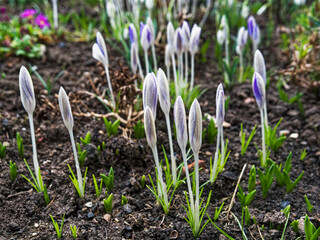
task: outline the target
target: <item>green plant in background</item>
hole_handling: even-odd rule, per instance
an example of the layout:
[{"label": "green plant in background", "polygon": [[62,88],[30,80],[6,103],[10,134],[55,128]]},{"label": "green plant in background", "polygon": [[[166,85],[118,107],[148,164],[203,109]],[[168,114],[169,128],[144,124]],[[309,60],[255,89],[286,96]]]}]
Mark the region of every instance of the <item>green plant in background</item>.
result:
[{"label": "green plant in background", "polygon": [[105,185],[107,189],[107,191],[109,194],[112,190],[114,186],[114,171],[112,167],[111,167],[109,171],[109,175],[107,176],[104,174],[100,174],[100,176]]},{"label": "green plant in background", "polygon": [[[84,196],[86,180],[86,177],[88,168],[86,168],[85,173],[83,179],[83,181],[81,185],[80,186],[78,180],[75,176],[69,164],[68,163],[68,167],[70,171],[71,175],[69,175],[70,178],[80,198],[83,198]],[[82,185],[82,189],[80,188]]]},{"label": "green plant in background", "polygon": [[256,189],[256,172],[255,165],[253,165],[250,170],[248,184],[248,191],[249,193]]},{"label": "green plant in background", "polygon": [[4,145],[0,142],[0,159],[3,159],[6,155],[6,146]]},{"label": "green plant in background", "polygon": [[43,189],[44,199],[47,206],[50,202],[50,201],[47,188],[45,184],[44,186],[44,191]]},{"label": "green plant in background", "polygon": [[[184,103],[186,108],[189,109],[190,109],[191,105],[195,99],[198,99],[208,90],[206,89],[201,90],[200,87],[201,86],[195,86],[191,91],[190,88],[187,86],[183,88],[181,88],[181,95],[180,95],[183,100]],[[175,99],[175,97],[171,98],[174,99]],[[172,93],[172,92],[171,90],[170,93]],[[174,96],[176,95],[172,95]],[[174,90],[173,92],[174,93]]]},{"label": "green plant in background", "polygon": [[140,139],[145,137],[145,134],[144,125],[140,119],[133,128],[134,132],[134,136],[136,139]]},{"label": "green plant in background", "polygon": [[296,233],[300,232],[299,231],[299,220],[297,220],[293,221],[290,225],[291,226],[293,231]]},{"label": "green plant in background", "polygon": [[23,140],[19,133],[17,131],[16,135],[16,139],[18,152],[20,157],[23,158],[24,155],[24,151]]},{"label": "green plant in background", "polygon": [[88,131],[84,139],[81,137],[80,138],[81,143],[82,141],[83,146],[84,146],[88,145],[91,141],[91,133],[89,132]]},{"label": "green plant in background", "polygon": [[283,119],[284,118],[281,118],[273,129],[271,128],[273,127],[269,126],[268,129],[266,129],[266,142],[267,146],[271,148],[272,150],[276,152],[283,144],[286,139],[286,136],[282,135],[278,137],[277,138],[276,132],[278,127]]},{"label": "green plant in background", "polygon": [[62,236],[62,231],[65,215],[66,214],[64,214],[62,219],[60,229],[58,223],[56,222],[52,216],[51,214],[50,217],[53,223],[55,231],[56,231],[57,237],[59,240]]},{"label": "green plant in background", "polygon": [[248,147],[250,143],[256,132],[256,129],[257,125],[255,125],[249,136],[246,143],[246,133],[244,133],[243,128],[243,124],[241,124],[240,138],[241,140],[241,155],[244,155],[245,154]]},{"label": "green plant in background", "polygon": [[320,226],[317,230],[313,223],[311,223],[308,216],[306,214],[305,219],[304,229],[305,231],[305,239],[308,240],[317,240],[319,238],[320,234]]},{"label": "green plant in background", "polygon": [[287,193],[291,193],[295,187],[301,179],[303,177],[304,173],[304,171],[302,171],[302,172],[294,182],[292,182],[290,178],[289,173],[288,173],[284,170],[283,172],[285,176],[284,179],[285,177],[286,189]]},{"label": "green plant in background", "polygon": [[112,123],[113,122],[109,121],[105,118],[103,118],[103,119],[106,129],[108,136],[109,137],[117,134],[120,123],[120,120],[118,119]]},{"label": "green plant in background", "polygon": [[37,192],[39,192],[43,191],[43,183],[41,175],[40,168],[38,169],[39,179],[40,181],[38,182],[32,171],[29,166],[25,158],[24,161],[30,174],[32,178],[33,182],[22,174],[20,175],[24,178],[32,185]]},{"label": "green plant in background", "polygon": [[213,221],[216,222],[218,219],[223,208],[224,204],[224,201],[219,208],[217,207],[215,208],[215,212]]},{"label": "green plant in background", "polygon": [[146,178],[144,174],[141,178],[140,184],[141,186],[141,188],[145,188],[146,184]]},{"label": "green plant in background", "polygon": [[[282,168],[282,164],[276,165],[275,164],[275,169],[274,173],[278,183],[280,186],[284,186],[285,184],[285,176],[287,176],[284,173],[285,170],[288,174],[291,170],[292,166],[291,162],[292,158],[292,152],[290,152],[287,158],[284,166],[283,169]],[[282,169],[282,173],[281,170],[281,168]]]},{"label": "green plant in background", "polygon": [[95,175],[92,175],[95,189],[96,195],[98,198],[100,197],[102,190],[103,181],[101,179],[100,184],[99,188],[96,180]]},{"label": "green plant in background", "polygon": [[70,225],[70,229],[73,237],[75,240],[77,237],[77,229],[76,225],[72,226],[73,225]]},{"label": "green plant in background", "polygon": [[105,150],[106,146],[105,142],[104,141],[101,143],[102,144],[97,147],[98,154],[99,154],[103,151]]},{"label": "green plant in background", "polygon": [[304,195],[304,197],[307,207],[309,214],[312,214],[314,206],[311,204],[307,196],[308,195]]},{"label": "green plant in background", "polygon": [[110,213],[112,212],[113,200],[113,194],[111,194],[106,198],[108,199],[103,199],[104,208],[106,213]]},{"label": "green plant in background", "polygon": [[42,76],[37,70],[37,66],[33,66],[29,65],[31,72],[34,73],[45,88],[49,96],[50,94],[51,96],[54,85],[59,78],[63,76],[64,72],[64,70],[60,71],[53,79],[49,77],[46,81]]},{"label": "green plant in background", "polygon": [[289,221],[290,213],[291,206],[290,205],[288,206],[283,210],[280,211],[283,212],[287,220],[286,221],[283,231],[282,235],[280,240],[285,240],[285,235],[287,227]]},{"label": "green plant in background", "polygon": [[77,160],[79,160],[80,168],[82,168],[84,164],[85,159],[87,155],[87,151],[85,150],[82,151],[81,147],[79,143],[77,143],[77,147],[79,159]]},{"label": "green plant in background", "polygon": [[17,176],[17,167],[15,163],[12,163],[11,159],[9,163],[10,171],[10,178],[12,182],[14,182]]},{"label": "green plant in background", "polygon": [[266,198],[268,194],[269,189],[271,186],[273,181],[273,177],[275,165],[273,162],[268,168],[268,165],[265,169],[265,173],[263,173],[258,167],[258,174],[261,184],[262,191],[263,195],[263,198]]},{"label": "green plant in background", "polygon": [[304,150],[301,150],[300,160],[303,161],[304,161],[304,160],[308,153],[307,153],[306,149],[302,149]]},{"label": "green plant in background", "polygon": [[121,197],[121,205],[124,205],[128,203],[128,202],[127,198],[123,195]]},{"label": "green plant in background", "polygon": [[214,143],[216,139],[217,133],[218,132],[215,124],[213,119],[211,117],[211,119],[206,129],[204,129],[202,135],[203,137],[206,141],[207,142],[211,144],[213,144]]}]

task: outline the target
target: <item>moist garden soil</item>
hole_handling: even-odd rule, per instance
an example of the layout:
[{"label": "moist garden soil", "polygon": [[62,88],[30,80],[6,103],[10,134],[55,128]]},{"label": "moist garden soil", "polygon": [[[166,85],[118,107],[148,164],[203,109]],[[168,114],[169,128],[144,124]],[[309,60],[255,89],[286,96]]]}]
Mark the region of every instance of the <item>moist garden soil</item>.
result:
[{"label": "moist garden soil", "polygon": [[[102,120],[98,114],[106,114],[107,110],[96,98],[86,95],[83,91],[94,92],[93,85],[102,91],[107,85],[102,66],[93,60],[91,54],[92,43],[70,43],[62,40],[58,43],[48,47],[43,59],[24,59],[12,56],[1,62],[1,72],[6,72],[6,77],[1,79],[0,100],[0,141],[8,145],[6,158],[0,160],[0,239],[57,239],[50,215],[60,223],[64,213],[65,219],[63,230],[63,239],[72,239],[69,225],[76,225],[78,230],[78,239],[192,239],[193,235],[189,226],[185,220],[186,214],[183,207],[186,203],[184,192],[186,188],[184,183],[176,192],[170,212],[166,217],[148,188],[141,188],[140,180],[143,175],[155,177],[153,154],[145,139],[134,140],[130,131],[124,137],[120,129],[117,136],[108,137]],[[292,169],[290,175],[291,179],[296,179],[303,170],[305,174],[291,194],[286,193],[285,187],[281,187],[274,181],[266,199],[263,199],[259,180],[257,177],[257,193],[249,208],[251,216],[255,216],[256,223],[244,228],[249,239],[261,239],[260,234],[266,239],[280,239],[286,218],[281,212],[287,205],[291,205],[290,221],[302,219],[308,213],[303,195],[307,195],[314,208],[313,213],[308,215],[317,228],[320,224],[320,162],[319,135],[320,117],[319,98],[308,90],[292,85],[288,91],[290,97],[298,90],[303,93],[302,101],[306,116],[301,116],[297,105],[284,103],[279,98],[276,86],[277,74],[270,78],[270,85],[267,90],[267,99],[269,123],[273,126],[283,117],[279,130],[287,130],[287,139],[277,152],[271,152],[270,157],[278,163],[283,163],[292,150]],[[214,185],[206,185],[202,196],[206,199],[211,189],[213,194],[207,212],[213,218],[215,208],[225,202],[225,206],[217,224],[228,234],[237,239],[242,239],[240,230],[236,222],[227,211],[239,176],[244,164],[248,164],[240,183],[244,190],[247,189],[249,171],[252,165],[260,166],[255,145],[261,146],[261,134],[259,111],[249,83],[242,83],[225,90],[230,99],[225,120],[228,124],[224,131],[225,138],[229,140],[228,148],[231,152],[224,172],[219,175]],[[38,66],[38,71],[46,78],[53,77],[64,68],[65,74],[55,84],[52,96],[48,95],[38,79],[32,74],[37,105],[34,114],[35,129],[39,162],[44,182],[47,186],[50,196],[50,204],[46,207],[42,193],[36,192],[20,174],[30,177],[22,158],[18,156],[15,137],[17,132],[21,134],[24,143],[26,160],[32,166],[32,149],[28,118],[22,106],[19,95],[18,77],[20,66],[29,64]],[[90,130],[93,141],[86,148],[88,152],[84,167],[88,167],[85,195],[84,199],[79,198],[69,178],[68,164],[75,170],[73,155],[68,132],[63,123],[58,106],[57,95],[60,85],[64,87],[70,98],[74,116],[74,132],[77,143]],[[206,63],[196,62],[196,84],[207,90],[199,99],[203,114],[215,115],[215,93],[217,85],[223,81],[223,75],[213,61],[213,46],[206,52]],[[121,108],[125,108],[139,93],[132,88],[135,79],[123,56],[113,49],[108,45],[112,84],[116,94],[121,90]],[[100,197],[96,198],[92,177],[93,173],[99,180],[100,173],[107,174],[112,166],[115,172],[114,189],[114,204],[111,216],[106,215],[103,207],[104,189]],[[281,57],[274,41],[261,51],[266,57],[267,69],[273,68],[278,69],[285,68],[288,62]],[[215,145],[204,141],[201,149],[200,160],[204,161],[200,175],[200,182],[205,183],[209,178],[209,159],[214,155]],[[159,108],[156,121],[159,150],[162,145],[169,152],[165,120]],[[241,156],[241,147],[239,134],[241,122],[247,135],[257,123],[257,132],[245,155]],[[199,239],[226,239],[209,222]],[[17,164],[19,174],[15,182],[11,183],[9,176],[9,163],[10,159]],[[242,213],[237,198],[231,211],[240,218]],[[285,239],[296,239],[300,234],[295,234],[289,226]],[[178,162],[181,163],[181,153],[174,139],[174,147]],[[99,155],[96,148],[104,140],[107,148]],[[305,148],[308,154],[304,161],[300,161],[300,153]],[[128,205],[121,205],[121,195],[127,196]],[[212,33],[202,36],[212,38]],[[78,113],[96,113],[96,117],[89,114]],[[209,123],[204,120],[204,128]],[[148,177],[146,185],[151,185]],[[122,129],[127,127],[121,123]]]}]

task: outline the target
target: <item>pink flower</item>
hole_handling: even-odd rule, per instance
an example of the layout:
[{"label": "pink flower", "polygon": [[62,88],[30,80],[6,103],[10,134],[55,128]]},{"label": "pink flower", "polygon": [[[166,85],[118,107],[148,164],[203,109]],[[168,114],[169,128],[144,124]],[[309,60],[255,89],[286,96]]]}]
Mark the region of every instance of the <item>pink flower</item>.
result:
[{"label": "pink flower", "polygon": [[50,27],[50,23],[47,17],[46,15],[45,17],[45,15],[41,13],[36,17],[35,22],[41,29],[42,29],[46,27],[50,28],[48,27]]},{"label": "pink flower", "polygon": [[0,12],[1,14],[5,14],[6,12],[6,8],[4,7],[0,7]]},{"label": "pink flower", "polygon": [[20,15],[21,18],[30,18],[35,15],[37,11],[34,9],[27,9],[23,11]]}]

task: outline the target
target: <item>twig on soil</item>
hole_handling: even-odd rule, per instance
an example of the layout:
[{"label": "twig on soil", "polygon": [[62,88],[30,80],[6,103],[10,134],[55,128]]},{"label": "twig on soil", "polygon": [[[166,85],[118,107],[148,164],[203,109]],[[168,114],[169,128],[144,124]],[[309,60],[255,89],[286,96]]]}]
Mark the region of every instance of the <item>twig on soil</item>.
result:
[{"label": "twig on soil", "polygon": [[230,212],[233,206],[235,200],[235,196],[237,192],[238,186],[240,182],[246,168],[247,164],[244,165],[239,177],[236,185],[235,190],[232,197],[227,213],[227,219],[228,217]]},{"label": "twig on soil", "polygon": [[33,188],[32,188],[29,190],[25,191],[16,193],[8,196],[7,199],[9,199],[9,198],[17,196],[22,195],[26,193],[32,193],[33,192]]},{"label": "twig on soil", "polygon": [[256,224],[256,225],[258,229],[259,234],[261,238],[261,240],[265,240],[264,239],[261,233],[259,225]]},{"label": "twig on soil", "polygon": [[252,238],[252,239],[256,240],[256,239],[253,235],[249,227],[248,230]]}]

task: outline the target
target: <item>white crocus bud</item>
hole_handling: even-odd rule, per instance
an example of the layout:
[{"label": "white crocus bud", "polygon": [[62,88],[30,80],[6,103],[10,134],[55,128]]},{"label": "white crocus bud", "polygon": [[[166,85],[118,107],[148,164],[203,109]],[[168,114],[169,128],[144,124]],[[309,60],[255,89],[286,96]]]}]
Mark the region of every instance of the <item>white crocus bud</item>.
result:
[{"label": "white crocus bud", "polygon": [[96,37],[96,44],[95,42],[92,48],[92,54],[93,58],[102,63],[106,68],[109,64],[107,50],[105,42],[100,32],[97,32]]},{"label": "white crocus bud", "polygon": [[138,66],[138,57],[137,48],[134,42],[131,45],[130,57],[131,61],[131,67],[134,73],[135,74],[136,74]]},{"label": "white crocus bud", "polygon": [[107,14],[109,18],[113,20],[115,17],[116,12],[116,8],[114,2],[112,1],[107,1],[106,6],[107,10]]},{"label": "white crocus bud", "polygon": [[174,108],[174,120],[176,128],[177,142],[181,149],[186,149],[187,144],[188,140],[187,129],[186,118],[185,107],[182,99],[181,96],[178,96],[175,103]]},{"label": "white crocus bud", "polygon": [[184,51],[189,51],[189,45],[191,32],[190,34],[190,27],[187,21],[184,21],[182,25],[182,29],[184,36],[185,41],[184,42]]},{"label": "white crocus bud", "polygon": [[184,43],[185,41],[183,32],[181,28],[178,28],[175,33],[174,44],[175,52],[178,54],[182,54],[184,49],[183,46],[184,48]]},{"label": "white crocus bud", "polygon": [[170,98],[168,81],[166,76],[164,72],[161,68],[159,68],[157,74],[157,84],[158,94],[160,105],[161,108],[165,115],[169,115],[170,109]]},{"label": "white crocus bud", "polygon": [[152,112],[152,110],[147,106],[144,111],[144,125],[147,141],[149,145],[152,149],[156,147],[157,138],[156,135],[155,123],[154,118]]},{"label": "white crocus bud", "polygon": [[60,111],[65,125],[67,129],[71,132],[74,124],[73,117],[70,104],[69,99],[63,87],[60,87],[59,94],[58,98]]},{"label": "white crocus bud", "polygon": [[245,27],[242,26],[239,30],[238,32],[237,39],[237,45],[236,50],[238,54],[241,54],[243,51],[245,47],[248,37],[248,32],[245,28]]},{"label": "white crocus bud", "polygon": [[254,57],[254,71],[260,74],[264,81],[264,82],[266,86],[267,81],[266,76],[266,68],[264,58],[262,54],[259,50],[256,50]]},{"label": "white crocus bud", "polygon": [[156,119],[157,103],[157,88],[156,77],[154,73],[148,73],[144,81],[142,94],[143,100],[143,106],[145,110],[147,106],[151,109],[154,119]]},{"label": "white crocus bud", "polygon": [[148,25],[150,32],[150,38],[151,40],[150,39],[151,44],[154,44],[155,40],[155,31],[153,23],[150,17],[148,17],[147,20],[146,24]]},{"label": "white crocus bud", "polygon": [[175,30],[173,25],[170,21],[167,26],[167,41],[168,43],[172,48],[173,51],[174,49],[173,45],[174,46]]},{"label": "white crocus bud", "polygon": [[149,10],[153,9],[154,5],[154,0],[146,0],[146,6],[148,10]]},{"label": "white crocus bud", "polygon": [[[140,41],[141,45],[144,50],[144,51],[148,51],[149,47],[150,49],[151,43],[151,32],[148,25],[146,23],[144,26],[143,24],[143,28],[141,32],[141,37]],[[142,26],[141,24],[140,28]]]},{"label": "white crocus bud", "polygon": [[165,55],[164,59],[165,65],[166,67],[170,67],[171,63],[171,51],[172,51],[170,46],[171,45],[167,44],[165,50]]},{"label": "white crocus bud", "polygon": [[221,83],[220,83],[217,89],[216,96],[216,124],[218,128],[222,127],[223,125],[225,113],[225,97],[223,87]]},{"label": "white crocus bud", "polygon": [[189,133],[190,145],[194,153],[198,153],[201,147],[202,141],[202,114],[199,102],[195,99],[192,104],[189,114]]},{"label": "white crocus bud", "polygon": [[200,39],[201,29],[197,24],[194,24],[192,28],[190,40],[189,45],[189,49],[191,54],[195,54],[199,49],[199,43]]},{"label": "white crocus bud", "polygon": [[254,93],[257,104],[260,110],[263,109],[264,106],[266,93],[265,92],[265,85],[264,81],[262,77],[259,73],[255,72],[253,76],[252,84],[253,92]]},{"label": "white crocus bud", "polygon": [[217,39],[219,44],[222,45],[226,39],[227,37],[226,21],[226,17],[224,14],[221,19],[221,20],[218,32],[217,33]]},{"label": "white crocus bud", "polygon": [[30,75],[26,68],[23,66],[21,66],[19,76],[19,84],[21,101],[27,113],[30,115],[32,114],[35,108],[36,102],[34,93],[34,89],[32,80]]}]

